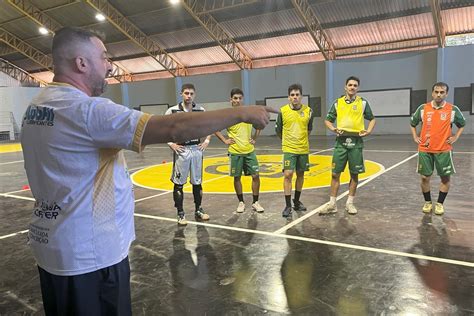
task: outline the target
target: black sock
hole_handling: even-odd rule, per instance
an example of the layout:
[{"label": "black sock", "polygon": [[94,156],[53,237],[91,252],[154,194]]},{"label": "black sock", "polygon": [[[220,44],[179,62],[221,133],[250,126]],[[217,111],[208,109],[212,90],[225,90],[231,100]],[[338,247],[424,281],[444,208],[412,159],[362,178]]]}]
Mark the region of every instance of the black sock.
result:
[{"label": "black sock", "polygon": [[253,195],[253,203],[257,202],[259,198],[259,195]]},{"label": "black sock", "polygon": [[446,197],[448,193],[449,192],[445,192],[439,191],[438,201],[436,202],[443,204]]},{"label": "black sock", "polygon": [[286,206],[291,207],[291,195],[285,195],[285,198]]},{"label": "black sock", "polygon": [[183,211],[183,185],[174,184],[173,193],[173,197],[175,205],[176,209],[177,207],[178,213]]},{"label": "black sock", "polygon": [[237,194],[237,195],[239,202],[244,202],[243,195],[244,194]]},{"label": "black sock", "polygon": [[202,185],[198,184],[200,185],[193,185],[193,193],[194,201],[196,208],[197,211],[201,205],[202,199]]},{"label": "black sock", "polygon": [[301,195],[301,191],[296,191],[295,189],[294,201],[297,202],[299,201]]},{"label": "black sock", "polygon": [[431,199],[431,195],[429,190],[428,192],[423,192],[424,198],[426,202],[428,202],[432,201]]}]

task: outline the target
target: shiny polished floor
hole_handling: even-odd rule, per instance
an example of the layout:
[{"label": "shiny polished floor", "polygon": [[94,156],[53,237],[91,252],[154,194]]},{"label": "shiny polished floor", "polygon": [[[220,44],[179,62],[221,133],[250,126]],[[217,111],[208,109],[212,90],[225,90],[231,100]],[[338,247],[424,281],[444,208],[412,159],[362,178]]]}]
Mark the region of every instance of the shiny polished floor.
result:
[{"label": "shiny polished floor", "polygon": [[[348,185],[341,185],[338,214],[318,217],[319,208],[328,200],[328,187],[304,190],[301,199],[309,209],[305,212],[295,213],[290,221],[281,217],[284,201],[282,192],[261,193],[260,202],[267,210],[260,215],[250,209],[251,196],[246,194],[247,210],[242,214],[235,214],[236,196],[227,194],[204,194],[203,205],[212,218],[206,223],[191,222],[185,228],[177,227],[171,193],[136,187],[136,239],[130,252],[133,311],[135,315],[431,315],[474,315],[474,179],[474,147],[472,135],[465,135],[455,145],[454,155],[457,174],[452,178],[452,186],[445,203],[446,213],[443,217],[421,213],[422,200],[416,168],[416,147],[409,136],[400,136],[370,136],[366,141],[364,157],[383,165],[386,170],[360,183],[355,203],[360,213],[352,217],[343,211]],[[37,267],[26,243],[26,231],[32,207],[31,192],[22,188],[27,184],[21,152],[0,154],[0,214],[3,219],[0,223],[0,315],[43,315]],[[148,147],[143,154],[126,153],[130,172],[170,159],[170,152],[164,145]],[[280,153],[277,137],[262,137],[257,144],[257,154]],[[327,137],[311,137],[312,152],[327,150],[320,155],[330,155],[334,139]],[[205,155],[226,155],[226,150],[215,138]],[[433,200],[437,198],[439,178],[433,176],[432,187]],[[192,194],[185,194],[185,205],[192,205]]]}]

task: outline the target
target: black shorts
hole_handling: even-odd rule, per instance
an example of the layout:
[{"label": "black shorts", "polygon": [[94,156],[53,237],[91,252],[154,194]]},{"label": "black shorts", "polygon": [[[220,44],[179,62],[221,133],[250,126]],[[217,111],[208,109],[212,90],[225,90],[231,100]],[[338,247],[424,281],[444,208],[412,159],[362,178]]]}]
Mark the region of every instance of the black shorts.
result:
[{"label": "black shorts", "polygon": [[84,274],[71,276],[60,276],[51,274],[38,266],[44,308],[46,316],[54,315],[131,315],[130,276],[130,269],[128,257],[119,263],[96,271]]}]

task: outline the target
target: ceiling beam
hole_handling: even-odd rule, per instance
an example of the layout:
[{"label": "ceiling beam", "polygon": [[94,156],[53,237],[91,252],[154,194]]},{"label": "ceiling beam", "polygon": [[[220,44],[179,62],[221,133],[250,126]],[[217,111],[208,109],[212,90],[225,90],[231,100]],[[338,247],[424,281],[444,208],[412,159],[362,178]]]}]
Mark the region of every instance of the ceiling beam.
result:
[{"label": "ceiling beam", "polygon": [[353,56],[374,53],[383,52],[387,52],[412,48],[419,47],[431,47],[437,44],[435,37],[431,36],[427,37],[423,37],[414,39],[393,41],[391,42],[380,43],[365,45],[349,47],[342,48],[337,50],[338,56]]},{"label": "ceiling beam", "polygon": [[[47,28],[50,32],[54,33],[64,27],[60,23],[56,21],[37,7],[33,5],[30,1],[26,0],[7,0],[7,2],[29,18],[34,22],[40,26]],[[120,82],[124,82],[133,81],[133,77],[131,73],[116,63],[112,63],[113,69],[109,76],[114,78]]]},{"label": "ceiling beam", "polygon": [[[224,9],[231,9],[242,6],[248,4],[259,2],[259,0],[196,0],[191,2],[194,2],[194,8],[195,12],[200,13],[209,13],[217,11]],[[184,2],[189,2],[185,0]]]},{"label": "ceiling beam", "polygon": [[[43,13],[59,9],[75,4],[80,3],[81,0],[69,0],[65,3],[60,5],[47,8],[42,10]],[[13,23],[26,18],[25,16],[22,16],[15,18],[5,21],[0,24],[0,27],[2,27],[8,24]]]},{"label": "ceiling beam", "polygon": [[439,47],[445,47],[445,33],[441,12],[441,8],[439,0],[430,0],[430,6],[434,24]]},{"label": "ceiling beam", "polygon": [[18,53],[18,51],[9,46],[5,45],[1,45],[0,48],[0,56],[3,56],[11,54]]},{"label": "ceiling beam", "polygon": [[[219,24],[212,16],[211,14],[207,12],[210,9],[205,7],[209,1],[197,0],[183,0],[182,5],[186,10],[204,29],[218,44],[241,69],[246,69],[251,68],[252,62],[250,57]],[[241,5],[245,2],[256,2],[254,1],[244,1],[234,1]],[[212,2],[220,2],[223,6],[225,1],[211,1]],[[227,5],[227,9],[231,6]]]},{"label": "ceiling beam", "polygon": [[165,51],[157,42],[148,36],[136,26],[114,7],[106,0],[86,0],[86,3],[103,14],[107,19],[113,25],[133,42],[140,47],[151,57],[161,65],[175,77],[180,76],[185,76],[187,72],[185,67],[179,62]]},{"label": "ceiling beam", "polygon": [[0,58],[0,71],[20,82],[24,86],[45,86],[48,84],[42,80],[36,78],[24,70],[11,63],[4,59]]},{"label": "ceiling beam", "polygon": [[308,31],[319,48],[326,60],[331,60],[336,58],[336,53],[332,42],[321,25],[314,11],[310,5],[307,0],[292,0],[293,5],[295,8],[297,13],[303,21]]},{"label": "ceiling beam", "polygon": [[29,44],[25,42],[9,32],[2,28],[0,28],[0,41],[2,41],[9,46],[13,48],[38,64],[50,71],[52,71],[52,59],[50,56],[46,55]]}]

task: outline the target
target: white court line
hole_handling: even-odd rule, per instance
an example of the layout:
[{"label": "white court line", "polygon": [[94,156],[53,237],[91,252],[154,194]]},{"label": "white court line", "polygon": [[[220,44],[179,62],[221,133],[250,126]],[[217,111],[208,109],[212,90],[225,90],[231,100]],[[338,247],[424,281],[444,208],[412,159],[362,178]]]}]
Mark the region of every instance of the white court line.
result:
[{"label": "white court line", "polygon": [[[301,217],[297,219],[277,230],[273,233],[279,234],[282,233],[306,219],[319,212],[327,203],[326,203],[313,210]],[[373,175],[362,182],[358,185],[358,189],[376,178],[385,173],[410,160],[418,155],[418,153],[416,153],[394,165]],[[349,194],[349,189],[336,198],[337,201]]]},{"label": "white court line", "polygon": [[365,149],[362,151],[367,152],[379,152],[396,153],[414,153],[418,151],[416,150],[379,150],[375,149],[371,150]]},{"label": "white court line", "polygon": [[21,196],[10,194],[0,193],[0,196],[13,198],[27,200],[31,201],[35,201],[35,199],[33,198]]},{"label": "white court line", "polygon": [[[442,258],[409,253],[390,250],[381,248],[377,248],[357,245],[329,241],[305,237],[262,231],[236,227],[200,222],[188,221],[189,224],[196,225],[200,225],[208,227],[223,229],[232,231],[236,231],[268,236],[280,238],[297,240],[340,247],[355,250],[359,250],[383,254],[424,260],[469,267],[474,267],[474,263],[464,261]],[[166,221],[176,223],[176,219],[172,218],[135,213],[134,216],[144,218]],[[4,239],[28,232],[28,230],[24,230],[16,233],[0,236],[0,240]]]},{"label": "white court line", "polygon": [[22,231],[21,231],[14,233],[6,235],[0,236],[0,240],[4,239],[18,235],[23,234],[28,232],[30,230],[24,230]]},{"label": "white court line", "polygon": [[30,189],[20,189],[22,190],[18,190],[4,193],[3,194],[9,195],[15,193],[23,192],[28,191],[30,191]]},{"label": "white court line", "polygon": [[6,162],[0,163],[0,165],[2,165],[10,164],[24,162],[24,160],[19,160],[17,161]]},{"label": "white court line", "polygon": [[[397,153],[412,153],[419,152],[416,150],[380,150],[374,149],[372,150],[364,149],[364,152],[378,152]],[[474,152],[458,151],[454,151],[451,153],[456,154],[474,154]]]},{"label": "white court line", "polygon": [[474,154],[474,152],[472,152],[466,151],[468,152],[464,151],[453,151],[453,154]]},{"label": "white court line", "polygon": [[135,204],[142,201],[147,200],[152,198],[161,196],[172,192],[174,191],[168,191],[164,192],[150,196],[138,199],[135,200]]},{"label": "white court line", "polygon": [[[470,267],[474,267],[474,263],[464,261],[441,258],[409,253],[390,250],[386,249],[363,246],[329,241],[305,237],[262,231],[243,228],[214,224],[206,222],[197,222],[188,220],[188,224],[198,225],[226,230],[243,232],[280,238],[290,239],[303,241],[340,247],[356,250],[360,250],[390,255],[412,258],[432,261],[450,264]],[[176,223],[176,219],[174,219],[158,216],[135,213],[134,215],[137,217],[160,220]]]}]

